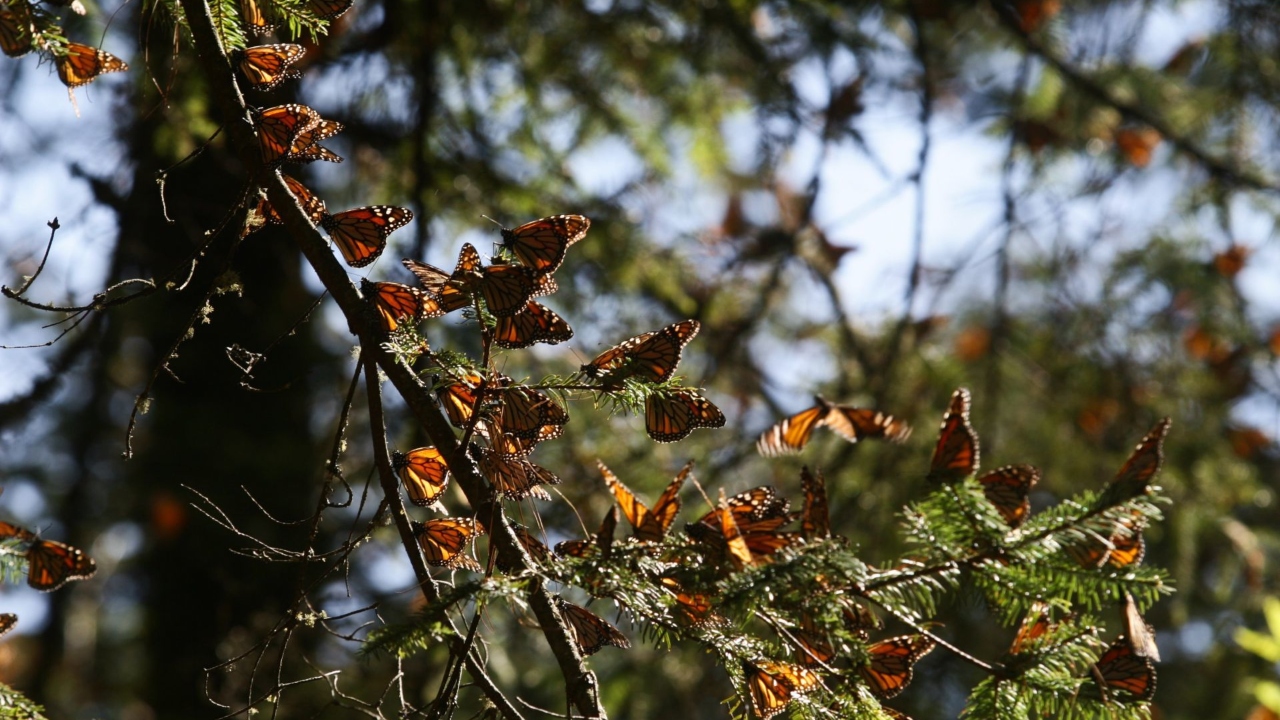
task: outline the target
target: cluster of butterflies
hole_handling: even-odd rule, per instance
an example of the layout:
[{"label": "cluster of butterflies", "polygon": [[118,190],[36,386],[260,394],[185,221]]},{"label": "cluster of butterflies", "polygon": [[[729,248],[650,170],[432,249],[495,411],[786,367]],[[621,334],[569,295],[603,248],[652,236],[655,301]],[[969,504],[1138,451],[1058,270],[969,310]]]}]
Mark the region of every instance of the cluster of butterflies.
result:
[{"label": "cluster of butterflies", "polygon": [[[43,539],[25,528],[0,520],[0,543],[7,547],[20,548],[28,566],[27,581],[29,586],[40,591],[49,592],[59,589],[72,580],[80,580],[92,577],[96,571],[96,565],[92,558],[79,549],[58,541]],[[0,613],[0,637],[9,632],[17,623],[18,617],[11,613]]]},{"label": "cluster of butterflies", "polygon": [[[0,0],[0,51],[12,58],[22,57],[32,50],[38,50],[51,56],[59,79],[70,89],[90,83],[102,74],[128,70],[128,65],[118,57],[97,48],[79,43],[62,40],[63,32],[53,15],[43,6],[34,6],[27,0]],[[74,11],[84,15],[84,7],[78,2],[59,2],[54,4],[71,6]]]}]

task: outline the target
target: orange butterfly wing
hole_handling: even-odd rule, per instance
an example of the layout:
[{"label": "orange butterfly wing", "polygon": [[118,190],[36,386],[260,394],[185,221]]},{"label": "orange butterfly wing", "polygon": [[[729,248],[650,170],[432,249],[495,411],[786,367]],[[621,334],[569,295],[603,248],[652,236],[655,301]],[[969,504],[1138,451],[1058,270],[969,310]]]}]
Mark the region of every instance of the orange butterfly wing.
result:
[{"label": "orange butterfly wing", "polygon": [[604,557],[608,557],[611,551],[618,521],[618,506],[613,506],[605,513],[598,530],[592,538],[581,540],[569,540],[557,544],[555,550],[557,554],[563,557],[569,557],[584,558],[599,550]]},{"label": "orange butterfly wing", "polygon": [[346,13],[354,5],[354,0],[308,0],[307,6],[309,10],[323,20],[330,21],[336,19]]},{"label": "orange butterfly wing", "polygon": [[407,453],[392,453],[392,465],[400,478],[412,503],[421,507],[427,507],[435,503],[445,491],[448,485],[449,469],[439,450],[433,447],[423,447],[412,450]]},{"label": "orange butterfly wing", "polygon": [[624,649],[631,647],[625,636],[608,622],[584,608],[557,598],[560,611],[573,634],[582,655],[589,656],[608,645]]},{"label": "orange butterfly wing", "polygon": [[297,162],[310,162],[321,160],[337,163],[342,163],[344,158],[317,144],[321,141],[333,137],[345,128],[342,124],[333,120],[321,119],[316,125],[298,134],[293,141],[289,151],[284,159]]},{"label": "orange butterfly wing", "polygon": [[545,484],[559,484],[560,480],[554,473],[525,459],[504,457],[497,453],[483,449],[478,452],[477,463],[481,472],[489,481],[499,495],[512,500],[522,500],[530,496],[543,500],[551,500],[550,495],[538,486]]},{"label": "orange butterfly wing", "polygon": [[[319,223],[327,211],[324,201],[314,194],[299,181],[288,175],[282,173],[282,177],[292,195],[297,199],[312,223]],[[261,198],[257,207],[257,212],[268,224],[279,225],[284,224],[282,218],[266,198]]]},{"label": "orange butterfly wing", "polygon": [[474,519],[452,518],[440,518],[420,523],[413,523],[414,533],[423,551],[426,562],[436,567],[460,568],[480,572],[482,569],[478,563],[464,552],[467,545],[476,535],[484,534],[483,530]]},{"label": "orange butterfly wing", "polygon": [[263,109],[256,114],[255,123],[263,160],[268,166],[281,162],[289,152],[298,135],[312,128],[322,120],[319,114],[307,106],[298,104],[287,104]]},{"label": "orange butterfly wing", "polygon": [[377,205],[359,208],[334,215],[325,215],[321,223],[339,249],[347,263],[354,268],[364,267],[378,258],[386,246],[386,239],[395,230],[405,225],[414,218],[412,211],[401,207]]},{"label": "orange butterfly wing", "polygon": [[814,430],[831,410],[830,406],[820,404],[795,414],[782,420],[761,434],[757,441],[758,452],[765,457],[799,453],[807,444]]},{"label": "orange butterfly wing", "polygon": [[954,392],[940,430],[939,439],[932,458],[928,479],[937,482],[949,483],[963,479],[975,473],[979,464],[979,442],[969,420],[971,397],[968,389],[960,388]]},{"label": "orange butterfly wing", "polygon": [[494,341],[501,347],[511,349],[525,348],[538,343],[543,343],[552,345],[567,341],[573,337],[573,331],[566,321],[553,311],[545,306],[531,300],[526,303],[525,309],[512,315],[498,317],[494,333]]},{"label": "orange butterfly wing", "polygon": [[1040,480],[1040,470],[1030,465],[1020,464],[1001,467],[978,478],[986,498],[996,509],[1011,528],[1017,528],[1026,520],[1030,513],[1029,492]]},{"label": "orange butterfly wing", "polygon": [[28,573],[28,583],[30,587],[47,592],[55,590],[72,580],[87,579],[96,573],[96,564],[88,555],[78,549],[57,541],[49,540],[36,540],[34,544],[28,548],[26,555],[29,566]]},{"label": "orange butterfly wing", "polygon": [[1136,654],[1125,636],[1120,635],[1104,652],[1091,669],[1091,673],[1103,693],[1104,700],[1110,700],[1113,693],[1118,701],[1131,702],[1144,702],[1152,699],[1156,689],[1156,675],[1154,666],[1151,660]]},{"label": "orange butterfly wing", "polygon": [[806,465],[801,471],[801,484],[804,495],[804,507],[802,515],[802,534],[806,539],[815,540],[825,539],[831,536],[830,525],[830,516],[825,483],[825,479],[820,470],[812,474]]},{"label": "orange butterfly wing", "polygon": [[820,683],[818,676],[810,670],[793,664],[771,661],[759,661],[752,663],[743,661],[743,669],[746,683],[755,713],[766,720],[784,711],[795,696],[803,694],[817,687]]},{"label": "orange butterfly wing", "polygon": [[1171,419],[1167,417],[1157,423],[1155,427],[1141,440],[1107,488],[1101,500],[1104,504],[1111,505],[1133,498],[1146,493],[1151,482],[1159,471],[1163,461],[1162,445],[1171,425]]},{"label": "orange butterfly wing", "polygon": [[0,7],[0,50],[7,56],[16,58],[24,55],[32,49],[35,28],[31,9],[26,0],[11,0],[7,7]]},{"label": "orange butterfly wing", "polygon": [[840,405],[831,405],[831,411],[818,423],[826,426],[850,442],[856,442],[861,439],[870,437],[883,438],[899,443],[905,441],[911,433],[911,428],[907,423],[881,411]]},{"label": "orange butterfly wing", "polygon": [[378,312],[381,326],[385,332],[390,333],[396,331],[402,321],[423,319],[429,317],[437,317],[442,314],[437,305],[420,290],[391,282],[372,282],[362,278],[361,291]]},{"label": "orange butterfly wing", "polygon": [[665,443],[681,441],[697,428],[722,428],[727,420],[720,409],[697,392],[688,388],[668,391],[651,393],[646,398],[646,432],[654,441]]},{"label": "orange butterfly wing", "polygon": [[664,327],[657,331],[647,332],[629,339],[607,350],[580,368],[587,376],[612,382],[632,376],[654,383],[666,382],[672,376],[680,361],[683,349],[698,332],[701,324],[695,320],[687,320]]},{"label": "orange butterfly wing", "polygon": [[240,0],[240,6],[243,20],[253,35],[262,35],[270,32],[278,25],[259,4],[258,0]]},{"label": "orange butterfly wing", "polygon": [[94,47],[69,41],[66,45],[66,54],[55,58],[55,64],[58,76],[68,88],[75,88],[91,82],[102,74],[128,70],[128,65],[118,57]]},{"label": "orange butterfly wing", "polygon": [[448,417],[454,426],[464,430],[469,425],[476,405],[477,397],[477,391],[485,382],[481,376],[475,373],[466,373],[455,382],[438,388],[436,392],[439,400]]},{"label": "orange butterfly wing", "polygon": [[266,91],[273,89],[286,79],[298,77],[297,73],[289,68],[305,56],[305,49],[300,45],[288,43],[280,43],[245,48],[237,54],[238,66],[241,72],[255,89]]},{"label": "orange butterfly wing", "polygon": [[921,635],[908,635],[891,638],[874,644],[868,648],[870,663],[858,669],[859,673],[870,686],[873,694],[880,699],[889,699],[901,693],[912,679],[914,665],[919,658],[930,652],[936,644],[933,640]]},{"label": "orange butterfly wing", "polygon": [[559,427],[568,423],[569,416],[566,410],[548,396],[536,390],[522,387],[514,387],[501,394],[503,401],[499,424],[502,432],[520,439],[532,439],[544,433],[543,428],[547,426]]},{"label": "orange butterfly wing", "polygon": [[514,229],[502,229],[503,245],[514,254],[520,263],[540,275],[548,275],[560,267],[569,247],[584,238],[590,226],[590,219],[580,215],[557,215],[529,222]]}]

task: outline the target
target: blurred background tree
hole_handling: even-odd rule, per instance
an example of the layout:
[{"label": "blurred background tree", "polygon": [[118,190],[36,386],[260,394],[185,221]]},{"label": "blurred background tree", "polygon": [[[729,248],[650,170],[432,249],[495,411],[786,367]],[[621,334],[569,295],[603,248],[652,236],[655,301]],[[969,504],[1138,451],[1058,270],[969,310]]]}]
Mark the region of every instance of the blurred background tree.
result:
[{"label": "blurred background tree", "polygon": [[[331,146],[348,160],[300,174],[334,209],[383,202],[411,206],[418,217],[368,275],[403,280],[396,253],[449,267],[463,240],[487,249],[497,236],[483,215],[507,225],[570,211],[592,217],[592,234],[570,252],[552,305],[575,325],[574,345],[513,355],[503,371],[515,377],[569,372],[607,344],[686,316],[704,323],[681,368],[729,414],[729,426],[667,447],[650,443],[636,418],[574,408],[576,421],[540,455],[590,530],[610,503],[594,469],[597,456],[648,498],[690,457],[704,482],[737,491],[767,481],[794,492],[800,460],[766,462],[754,454],[754,435],[817,393],[906,417],[918,430],[906,446],[814,442],[802,461],[826,469],[835,519],[870,562],[893,556],[898,509],[921,494],[934,424],[955,386],[971,386],[987,466],[1030,461],[1045,470],[1035,507],[1107,479],[1158,416],[1175,418],[1161,483],[1176,502],[1147,534],[1152,563],[1172,568],[1179,592],[1152,612],[1164,658],[1156,704],[1167,718],[1244,717],[1254,704],[1251,680],[1273,671],[1230,641],[1238,626],[1262,627],[1261,600],[1275,592],[1277,435],[1280,430],[1280,253],[1272,236],[1280,174],[1274,134],[1280,100],[1280,10],[1266,0],[775,2],[450,3],[360,0],[308,48],[303,81],[249,100],[260,107],[296,99],[347,125]],[[290,606],[308,571],[255,561],[245,544],[195,511],[202,493],[255,536],[283,546],[306,541],[308,527],[286,524],[314,511],[351,372],[351,337],[285,235],[271,227],[238,244],[233,228],[208,238],[241,196],[245,174],[222,136],[166,176],[167,224],[155,176],[205,144],[222,123],[169,3],[105,4],[64,21],[69,36],[129,58],[134,70],[92,84],[76,118],[36,56],[0,62],[0,203],[10,287],[38,266],[51,216],[63,224],[35,298],[76,303],[127,277],[184,281],[192,249],[209,243],[195,279],[97,314],[47,349],[5,350],[0,423],[5,514],[93,551],[102,567],[95,579],[48,597],[14,594],[26,634],[0,646],[0,674],[60,716],[200,718],[244,691],[244,674],[200,672],[253,646]],[[639,644],[595,659],[613,717],[723,717],[729,680],[698,654]],[[390,538],[364,548],[345,581],[321,588],[330,616],[375,603],[389,619],[411,611],[411,576]],[[487,619],[512,642],[490,647],[493,673],[537,706],[555,707],[562,693],[546,650],[512,618]],[[901,706],[919,718],[954,717],[977,678],[973,669],[935,652]],[[954,597],[961,619],[946,630],[960,644],[998,654],[1009,641],[967,597]],[[6,346],[47,343],[58,332],[45,315],[6,301],[0,312]],[[393,662],[346,659],[344,691],[385,685]],[[340,458],[358,504],[372,460],[359,442]],[[569,538],[586,531],[567,503],[539,508],[548,528]],[[310,639],[289,662],[334,663],[336,641]],[[426,326],[434,346],[475,343],[453,320]],[[297,717],[333,699],[319,683],[292,696]],[[391,427],[402,450],[422,443],[392,404]],[[227,359],[230,346],[266,355],[250,376]],[[130,461],[122,460],[134,407],[140,407]],[[348,526],[321,526],[336,545]],[[440,671],[422,658],[413,678]],[[367,437],[357,413],[350,436]]]}]

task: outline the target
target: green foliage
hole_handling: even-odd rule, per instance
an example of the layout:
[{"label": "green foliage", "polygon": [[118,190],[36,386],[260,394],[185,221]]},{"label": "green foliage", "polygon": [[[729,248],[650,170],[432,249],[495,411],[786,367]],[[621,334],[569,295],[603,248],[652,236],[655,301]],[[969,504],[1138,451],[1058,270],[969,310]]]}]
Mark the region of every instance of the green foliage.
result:
[{"label": "green foliage", "polygon": [[0,718],[7,720],[44,720],[44,707],[31,701],[22,694],[14,690],[7,685],[0,683]]}]

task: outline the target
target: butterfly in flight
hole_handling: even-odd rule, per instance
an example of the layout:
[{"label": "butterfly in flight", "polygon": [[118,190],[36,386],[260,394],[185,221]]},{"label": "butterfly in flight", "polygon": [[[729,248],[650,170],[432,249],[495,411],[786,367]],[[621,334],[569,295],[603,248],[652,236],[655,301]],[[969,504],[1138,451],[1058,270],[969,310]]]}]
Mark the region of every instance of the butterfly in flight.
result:
[{"label": "butterfly in flight", "polygon": [[[314,194],[299,181],[289,175],[281,173],[288,189],[302,207],[310,220],[314,224],[320,222],[326,213],[326,207],[324,201]],[[283,219],[265,197],[260,197],[256,210],[257,214],[268,224],[277,225],[283,225]]]},{"label": "butterfly in flight", "polygon": [[30,6],[26,0],[10,0],[7,6],[0,5],[0,50],[7,56],[16,58],[24,55],[32,49],[35,28]]},{"label": "butterfly in flight", "polygon": [[880,411],[833,404],[819,396],[815,396],[815,406],[784,419],[761,434],[757,442],[757,448],[761,455],[769,457],[800,452],[808,443],[815,428],[822,426],[828,427],[849,442],[855,442],[866,437],[882,437],[895,442],[903,442],[909,437],[911,429],[908,424]]},{"label": "butterfly in flight", "polygon": [[1120,635],[1090,667],[1090,677],[1094,680],[1103,702],[1144,702],[1152,700],[1156,689],[1156,673],[1152,659],[1136,654],[1126,636]]},{"label": "butterfly in flight", "polygon": [[475,560],[465,553],[466,546],[475,536],[484,534],[483,528],[474,519],[450,517],[412,523],[414,533],[423,551],[426,562],[431,565],[439,567],[458,568],[481,572],[482,568]]},{"label": "butterfly in flight", "polygon": [[1105,507],[1114,505],[1147,493],[1151,482],[1158,473],[1163,461],[1162,445],[1171,425],[1171,419],[1167,417],[1159,421],[1139,443],[1104,491],[1098,502],[1098,507]]},{"label": "butterfly in flight", "polygon": [[647,434],[657,442],[668,443],[683,440],[696,428],[718,428],[724,426],[726,420],[721,410],[695,390],[682,388],[652,392],[645,397],[645,421]]},{"label": "butterfly in flight", "polygon": [[597,464],[607,485],[614,495],[619,507],[634,531],[634,535],[639,541],[660,543],[664,539],[680,508],[678,493],[692,470],[693,461],[689,461],[668,485],[651,509],[643,504],[630,489],[625,486],[607,466],[597,459]]},{"label": "butterfly in flight", "polygon": [[378,205],[358,208],[333,215],[326,214],[322,217],[321,225],[328,233],[349,266],[357,268],[366,266],[378,258],[385,248],[387,237],[394,231],[410,222],[414,216],[409,209],[393,206]]},{"label": "butterfly in flight", "polygon": [[129,70],[128,65],[121,59],[95,47],[69,41],[66,45],[66,54],[55,57],[55,65],[58,77],[68,88],[75,88],[91,82],[102,74]]},{"label": "butterfly in flight", "polygon": [[498,317],[493,336],[494,342],[501,347],[509,349],[525,348],[538,343],[543,343],[552,345],[562,343],[573,337],[573,330],[563,318],[549,308],[537,302],[529,300],[524,309],[512,315]]},{"label": "butterfly in flight", "polygon": [[503,246],[513,253],[521,264],[539,275],[548,275],[558,269],[562,263],[569,247],[584,238],[590,226],[590,219],[580,215],[557,215],[526,223],[514,229],[502,228]]},{"label": "butterfly in flight", "polygon": [[754,712],[762,718],[767,720],[784,711],[794,698],[818,687],[820,683],[819,677],[813,672],[801,666],[781,662],[761,660],[754,662],[743,661],[743,671],[748,692]]},{"label": "butterfly in flight", "polygon": [[280,43],[249,47],[236,52],[233,56],[240,71],[255,89],[265,91],[272,90],[286,79],[301,77],[291,66],[301,60],[305,54],[305,49],[300,45],[288,43]]},{"label": "butterfly in flight", "polygon": [[936,646],[935,641],[923,635],[916,634],[894,637],[875,643],[868,648],[869,662],[857,671],[869,685],[872,693],[879,699],[887,699],[898,696],[912,680],[914,664]]},{"label": "butterfly in flight", "polygon": [[978,482],[981,486],[985,497],[996,509],[1011,528],[1017,528],[1026,520],[1030,513],[1029,492],[1040,480],[1040,470],[1030,465],[1019,464],[1004,466],[978,477]]},{"label": "butterfly in flight", "polygon": [[316,111],[304,105],[293,103],[261,109],[254,114],[254,123],[257,133],[263,161],[266,166],[274,166],[283,161],[290,152],[298,135],[316,126],[323,119]]},{"label": "butterfly in flight", "polygon": [[586,558],[599,551],[602,557],[606,558],[610,555],[618,521],[618,508],[614,506],[606,512],[596,533],[591,538],[562,541],[555,546],[555,553],[562,557]]},{"label": "butterfly in flight", "polygon": [[626,377],[633,377],[647,382],[658,383],[664,382],[672,377],[680,361],[683,349],[701,328],[697,320],[685,320],[665,327],[659,330],[647,332],[629,339],[603,352],[590,362],[581,366],[581,371],[590,378],[598,379],[607,384],[614,384]]},{"label": "butterfly in flight", "polygon": [[590,656],[607,645],[625,649],[630,647],[629,641],[620,631],[603,619],[586,609],[557,597],[557,604],[572,633],[581,654],[585,656]]},{"label": "butterfly in flight", "polygon": [[362,278],[361,293],[376,309],[382,330],[388,333],[396,331],[402,322],[437,317],[443,314],[434,300],[418,289],[391,282],[373,282]]},{"label": "butterfly in flight", "polygon": [[392,454],[392,466],[401,480],[412,504],[422,507],[435,505],[448,486],[449,471],[448,466],[438,449],[434,447],[420,447],[403,454],[397,452]]},{"label": "butterfly in flight", "polygon": [[932,457],[928,479],[936,482],[949,483],[959,481],[975,473],[979,464],[979,446],[978,439],[969,421],[971,398],[968,389],[960,388],[953,393],[940,429],[939,439]]}]

